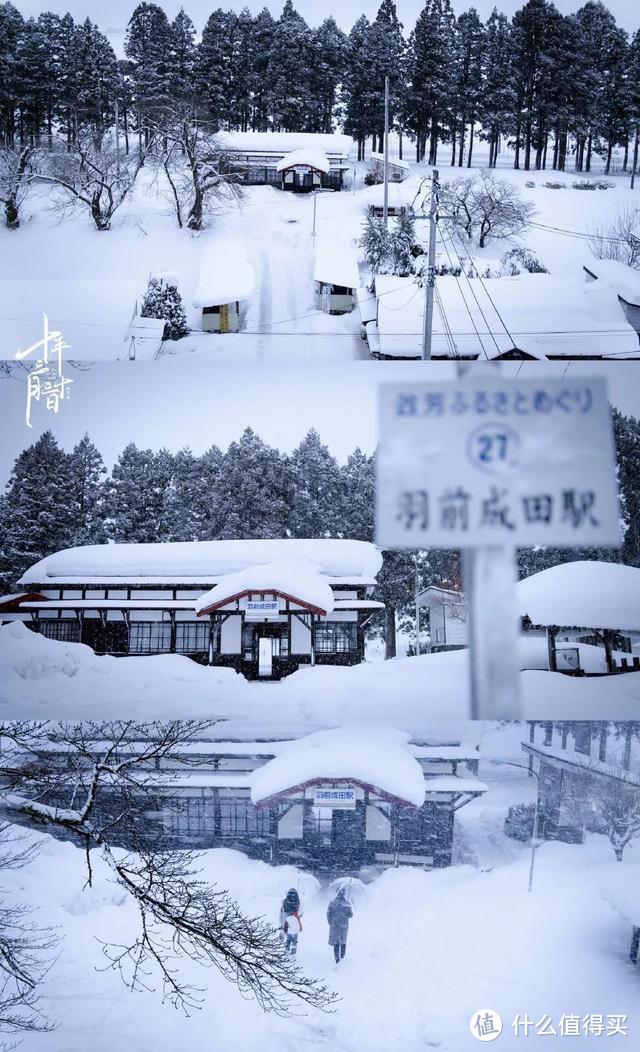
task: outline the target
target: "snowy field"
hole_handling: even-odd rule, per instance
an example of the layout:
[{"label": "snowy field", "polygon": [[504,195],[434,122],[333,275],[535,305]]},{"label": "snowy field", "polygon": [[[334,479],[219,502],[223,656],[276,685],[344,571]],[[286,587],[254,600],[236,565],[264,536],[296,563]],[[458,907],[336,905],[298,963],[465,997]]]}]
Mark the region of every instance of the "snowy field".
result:
[{"label": "snowy field", "polygon": [[[353,667],[321,666],[304,668],[278,682],[250,682],[230,668],[205,667],[179,655],[117,658],[97,655],[86,645],[51,641],[16,622],[0,628],[0,718],[20,718],[27,710],[31,718],[84,719],[132,718],[137,719],[219,718],[239,722],[243,727],[275,721],[282,726],[305,730],[338,725],[347,719],[383,721],[420,735],[426,720],[469,718],[466,651],[368,662]],[[538,661],[545,642],[527,639],[522,654],[522,718],[626,719],[636,717],[640,709],[640,673],[588,678],[574,678],[542,670]]]},{"label": "snowy field", "polygon": [[[221,203],[208,227],[197,235],[177,227],[166,187],[143,169],[134,194],[116,215],[108,233],[98,233],[89,218],[80,214],[59,222],[46,192],[28,201],[25,220],[18,232],[0,231],[0,281],[21,278],[42,283],[45,300],[47,283],[65,281],[119,282],[123,297],[142,296],[150,274],[165,271],[176,275],[191,327],[200,329],[199,311],[193,306],[203,248],[214,240],[224,247],[234,242],[247,256],[255,271],[255,288],[243,309],[240,333],[221,336],[197,331],[163,348],[161,358],[262,359],[292,361],[343,361],[368,357],[367,347],[359,337],[360,315],[329,316],[315,309],[313,275],[316,240],[312,235],[314,203],[311,195],[288,194],[269,186],[248,187],[242,202]],[[612,190],[578,191],[570,184],[601,175],[597,169],[591,176],[572,173],[513,171],[511,154],[505,150],[499,159],[497,175],[513,181],[538,210],[533,224],[518,241],[536,253],[552,275],[584,283],[583,264],[592,258],[583,234],[615,217],[624,207],[638,208],[638,192],[629,190],[627,173],[611,175]],[[369,164],[354,162],[355,181],[349,172],[345,191],[317,194],[316,239],[325,244],[357,243],[368,202],[380,193],[380,187],[365,188],[363,179]],[[410,204],[430,169],[411,162],[409,178],[400,189],[402,199]],[[85,317],[86,345],[67,350],[67,358],[92,358],[97,320]],[[503,241],[492,241],[485,250],[472,249],[474,258],[486,263],[497,262],[510,245]],[[467,169],[449,168],[443,151],[439,172],[442,181],[468,175]],[[477,143],[474,169],[485,161],[486,144]],[[4,338],[0,343],[4,358],[16,354]],[[561,183],[566,189],[545,189],[544,182]],[[426,223],[418,222],[417,235],[426,238]],[[122,313],[130,318],[135,304],[127,302]],[[110,357],[125,357],[122,346],[117,346]],[[22,324],[25,319],[18,302],[14,307]],[[39,332],[40,316],[30,319]],[[405,156],[411,158],[410,144]]]},{"label": "snowy field", "polygon": [[[354,909],[345,962],[336,969],[327,942],[325,911],[331,892],[312,876],[287,867],[273,868],[230,850],[210,850],[201,856],[202,877],[230,890],[245,911],[276,920],[280,901],[289,886],[300,887],[304,927],[299,946],[299,964],[306,974],[325,979],[341,998],[332,1014],[313,1012],[293,1018],[265,1016],[214,973],[190,964],[180,973],[205,990],[203,1007],[187,1018],[152,993],[131,994],[113,972],[104,972],[100,941],[124,941],[136,928],[136,908],[111,881],[99,856],[94,858],[94,887],[86,889],[83,851],[40,834],[41,854],[28,868],[4,874],[1,883],[18,899],[37,908],[36,920],[56,926],[64,939],[60,954],[43,985],[43,1009],[60,1024],[52,1034],[25,1036],[22,1052],[113,1052],[114,1048],[139,1052],[170,1052],[175,1048],[215,1048],[216,1052],[300,1052],[318,1047],[343,1052],[418,1052],[435,1047],[443,1052],[471,1052],[477,1045],[469,1030],[469,1019],[481,1008],[492,1008],[501,1014],[505,1030],[496,1048],[517,1049],[511,1026],[518,1012],[537,1021],[548,1014],[558,1028],[561,1015],[626,1014],[630,1037],[619,1039],[624,1047],[637,1047],[640,1024],[637,971],[628,960],[631,927],[603,897],[601,876],[610,870],[613,854],[607,838],[591,834],[583,846],[546,843],[537,851],[532,894],[527,894],[529,847],[505,837],[502,828],[508,805],[533,800],[534,784],[523,771],[489,764],[491,755],[522,761],[518,727],[508,727],[485,734],[480,774],[490,791],[457,813],[454,867],[430,872],[398,867],[365,886],[354,880],[350,892]],[[640,844],[628,849],[620,869],[640,862]],[[598,1048],[605,1037],[582,1036],[579,1047]],[[543,1040],[532,1033],[527,1041]]]}]

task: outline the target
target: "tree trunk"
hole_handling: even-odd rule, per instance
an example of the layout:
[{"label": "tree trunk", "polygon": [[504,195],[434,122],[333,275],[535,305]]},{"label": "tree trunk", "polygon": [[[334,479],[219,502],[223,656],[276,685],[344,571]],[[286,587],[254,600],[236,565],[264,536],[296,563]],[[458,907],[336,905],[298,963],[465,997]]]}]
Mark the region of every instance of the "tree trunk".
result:
[{"label": "tree trunk", "polygon": [[385,608],[385,660],[391,659],[396,657],[396,608],[388,604]]},{"label": "tree trunk", "polygon": [[4,201],[5,219],[5,224],[6,228],[11,230],[18,229],[20,223],[19,218],[19,214],[16,201],[13,195],[11,195]]},{"label": "tree trunk", "polygon": [[463,165],[466,136],[466,131],[465,116],[463,115],[461,123],[461,131],[458,152],[458,167],[462,167]]},{"label": "tree trunk", "polygon": [[399,160],[403,160],[403,132],[401,127],[399,130],[399,150],[398,157],[399,155]]},{"label": "tree trunk", "polygon": [[605,175],[609,174],[610,170],[612,155],[613,144],[612,140],[608,140],[607,153],[605,168]]},{"label": "tree trunk", "polygon": [[591,169],[592,143],[592,135],[593,134],[589,133],[587,144],[587,148],[585,166],[585,170],[588,174]]},{"label": "tree trunk", "polygon": [[473,141],[475,122],[472,120],[470,127],[469,136],[469,146],[467,164],[467,168],[471,168],[472,162],[473,145]]}]

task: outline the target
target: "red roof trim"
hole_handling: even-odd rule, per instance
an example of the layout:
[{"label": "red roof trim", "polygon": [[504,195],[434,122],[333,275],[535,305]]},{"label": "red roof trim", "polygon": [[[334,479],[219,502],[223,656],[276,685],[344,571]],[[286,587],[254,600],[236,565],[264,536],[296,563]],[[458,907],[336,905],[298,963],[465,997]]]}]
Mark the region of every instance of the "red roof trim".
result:
[{"label": "red roof trim", "polygon": [[333,788],[338,787],[346,781],[363,789],[376,793],[388,801],[403,806],[416,807],[411,802],[398,797],[374,785],[355,778],[330,778],[318,777],[288,788],[276,795],[256,802],[254,806],[259,809],[279,802],[282,797],[291,793],[302,791],[313,786],[328,786]]},{"label": "red roof trim", "polygon": [[26,593],[22,593],[4,600],[0,604],[0,612],[14,612],[19,611],[23,602],[42,601],[46,601],[46,597],[37,592],[30,592]]},{"label": "red roof trim", "polygon": [[246,589],[236,594],[226,598],[217,603],[213,603],[197,612],[198,617],[207,615],[235,601],[253,594],[264,593],[272,594],[289,602],[293,602],[308,611],[320,615],[325,616],[327,612],[320,608],[301,600],[298,598],[276,589],[264,588],[256,588],[252,589]]}]

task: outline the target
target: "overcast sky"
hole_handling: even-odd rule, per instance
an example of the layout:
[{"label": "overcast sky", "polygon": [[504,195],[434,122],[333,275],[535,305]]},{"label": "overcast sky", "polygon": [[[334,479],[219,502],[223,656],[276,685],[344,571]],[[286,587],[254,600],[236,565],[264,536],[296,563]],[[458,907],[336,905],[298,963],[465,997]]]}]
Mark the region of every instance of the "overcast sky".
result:
[{"label": "overcast sky", "polygon": [[[24,378],[0,381],[0,486],[4,486],[17,454],[49,427],[68,451],[87,430],[110,468],[129,440],[148,448],[166,447],[173,452],[187,445],[198,455],[214,443],[224,449],[249,425],[266,441],[284,451],[293,449],[312,425],[341,462],[358,445],[369,453],[376,445],[376,390],[380,380],[405,379],[454,378],[454,364],[352,362],[338,367],[306,368],[298,370],[273,369],[261,364],[248,369],[229,367],[204,368],[158,362],[145,365],[125,363],[96,366],[85,372],[66,371],[74,381],[71,400],[62,404],[57,415],[35,404],[32,430],[24,422],[26,391]],[[639,363],[574,363],[569,364],[568,377],[607,375],[610,399],[623,413],[640,417]],[[568,366],[562,363],[502,363],[502,373],[509,376],[520,370],[520,377],[562,376]],[[484,372],[490,367],[481,362],[476,368]]]},{"label": "overcast sky", "polygon": [[[63,14],[68,11],[78,20],[88,16],[106,32],[117,51],[122,53],[125,27],[136,5],[135,0],[111,0],[107,6],[91,0],[12,0],[25,17],[46,10]],[[311,25],[316,25],[331,13],[343,30],[348,30],[363,12],[372,20],[379,6],[378,0],[340,0],[335,9],[320,0],[294,0],[295,7]],[[183,7],[200,31],[210,12],[216,8],[240,10],[246,5],[254,14],[265,5],[277,17],[281,12],[284,0],[256,0],[246,3],[242,0],[183,0],[160,0],[160,4],[171,18]],[[523,6],[522,0],[476,0],[475,4],[462,0],[451,0],[454,11],[458,14],[472,6],[476,8],[482,18],[486,19],[495,5],[508,16]],[[609,0],[607,5],[621,25],[631,32],[640,26],[637,0]],[[408,34],[424,5],[423,0],[397,0],[398,15]],[[556,6],[564,13],[571,13],[583,5],[577,0],[555,0]]]}]

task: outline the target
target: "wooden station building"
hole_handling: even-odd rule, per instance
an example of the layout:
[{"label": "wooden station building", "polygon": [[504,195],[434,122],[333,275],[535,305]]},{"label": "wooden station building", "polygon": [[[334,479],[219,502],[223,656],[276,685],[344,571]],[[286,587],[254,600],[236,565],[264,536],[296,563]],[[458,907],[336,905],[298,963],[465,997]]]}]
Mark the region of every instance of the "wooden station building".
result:
[{"label": "wooden station building", "polygon": [[278,679],[305,664],[356,664],[364,660],[364,626],[383,604],[369,598],[383,559],[375,545],[356,540],[249,540],[91,545],[70,549],[48,556],[26,571],[20,582],[21,593],[0,599],[0,621],[20,620],[50,639],[88,644],[96,653],[120,656],[179,653],[209,665],[229,666],[251,678]]}]

